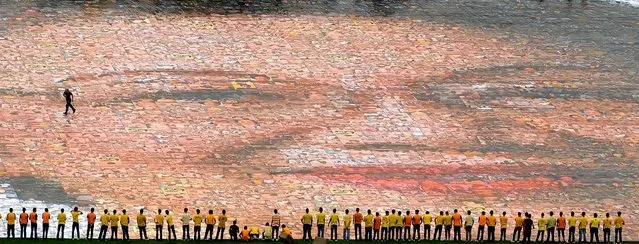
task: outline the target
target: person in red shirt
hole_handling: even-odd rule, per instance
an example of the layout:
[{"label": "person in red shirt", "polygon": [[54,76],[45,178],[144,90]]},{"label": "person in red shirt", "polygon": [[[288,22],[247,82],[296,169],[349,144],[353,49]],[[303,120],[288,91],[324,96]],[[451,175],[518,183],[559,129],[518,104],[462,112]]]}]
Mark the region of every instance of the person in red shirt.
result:
[{"label": "person in red shirt", "polygon": [[22,239],[27,238],[26,231],[27,226],[28,222],[28,215],[26,212],[26,208],[24,208],[23,207],[22,212],[19,217],[20,227],[20,238]]},{"label": "person in red shirt", "polygon": [[48,234],[50,219],[50,214],[48,208],[45,208],[44,212],[42,216],[43,226],[43,238],[46,239],[48,238]]},{"label": "person in red shirt", "polygon": [[355,235],[355,240],[360,240],[362,239],[361,234],[362,236],[361,231],[362,227],[361,226],[363,220],[363,216],[360,212],[360,208],[356,208],[356,212],[357,213],[353,214],[354,225],[355,231],[354,229]]},{"label": "person in red shirt", "polygon": [[379,212],[376,212],[376,217],[374,218],[373,229],[373,239],[376,240],[382,240],[380,239],[380,235],[381,223],[382,219],[380,216]]},{"label": "person in red shirt", "polygon": [[87,221],[88,225],[87,234],[87,239],[92,240],[93,238],[94,226],[96,218],[96,214],[94,212],[94,208],[91,208],[90,211],[91,212],[87,214]]}]

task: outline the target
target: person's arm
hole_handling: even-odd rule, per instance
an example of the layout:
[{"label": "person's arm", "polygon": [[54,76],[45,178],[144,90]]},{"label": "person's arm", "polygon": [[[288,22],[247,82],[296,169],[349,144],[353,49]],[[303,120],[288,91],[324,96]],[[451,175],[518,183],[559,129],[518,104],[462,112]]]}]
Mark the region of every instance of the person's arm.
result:
[{"label": "person's arm", "polygon": [[73,94],[71,92],[70,97],[72,102],[73,102],[73,98],[74,98]]}]

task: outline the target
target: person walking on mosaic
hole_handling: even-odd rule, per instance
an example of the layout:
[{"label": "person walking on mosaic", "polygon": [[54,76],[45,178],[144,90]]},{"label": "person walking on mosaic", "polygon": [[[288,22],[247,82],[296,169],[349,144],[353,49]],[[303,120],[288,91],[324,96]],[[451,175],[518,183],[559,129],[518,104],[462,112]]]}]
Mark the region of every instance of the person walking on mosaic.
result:
[{"label": "person walking on mosaic", "polygon": [[42,216],[43,226],[43,238],[46,239],[48,238],[48,234],[50,221],[50,214],[48,208],[45,208],[44,212]]},{"label": "person walking on mosaic", "polygon": [[226,224],[228,218],[226,214],[227,213],[225,209],[223,209],[221,213],[222,213],[218,218],[218,227],[215,238],[217,241],[219,236],[219,240],[224,240],[224,236]]},{"label": "person walking on mosaic", "polygon": [[65,89],[63,95],[66,101],[66,109],[64,113],[64,115],[67,115],[68,113],[69,108],[71,108],[73,113],[77,112],[76,111],[72,104],[73,100],[73,94],[69,89]]},{"label": "person walking on mosaic", "polygon": [[622,229],[625,224],[625,220],[624,219],[621,215],[621,212],[617,212],[617,216],[614,221],[615,225],[615,243],[621,244],[622,242]]},{"label": "person walking on mosaic", "polygon": [[20,238],[23,239],[27,238],[26,229],[27,229],[28,219],[28,215],[26,212],[26,208],[22,208],[22,213],[20,213]]},{"label": "person walking on mosaic", "polygon": [[343,240],[350,240],[350,228],[352,220],[352,216],[349,214],[349,210],[347,208],[345,211],[345,214],[343,218],[344,227],[343,232]]},{"label": "person walking on mosaic", "polygon": [[181,217],[182,227],[182,240],[189,240],[190,238],[190,222],[192,219],[189,213],[188,212],[188,208],[184,208],[183,213]]},{"label": "person walking on mosaic", "polygon": [[429,211],[426,211],[424,215],[423,217],[422,215],[422,220],[424,227],[424,240],[430,240],[431,238],[431,228],[432,216]]},{"label": "person walking on mosaic", "polygon": [[67,217],[65,213],[64,214],[64,209],[61,209],[61,212],[57,215],[58,225],[56,237],[56,239],[64,239],[64,231]]},{"label": "person walking on mosaic", "polygon": [[558,242],[566,242],[565,236],[566,220],[565,216],[564,216],[563,212],[560,212],[559,215],[560,215],[558,219],[557,217],[557,234]]},{"label": "person walking on mosaic", "polygon": [[303,225],[303,240],[309,240],[309,241],[313,239],[312,234],[312,230],[313,216],[309,213],[309,209],[307,207],[305,210],[306,213],[302,216],[301,221]]},{"label": "person walking on mosaic", "polygon": [[594,213],[592,219],[590,219],[590,240],[591,244],[595,239],[597,243],[599,243],[598,230],[599,230],[600,222],[597,213]]},{"label": "person walking on mosaic", "polygon": [[129,240],[129,225],[130,219],[125,209],[122,210],[122,214],[120,217],[120,222],[122,230],[122,234],[123,240]]},{"label": "person walking on mosaic", "polygon": [[[167,208],[165,211],[165,217],[167,225],[168,239],[169,241],[173,240],[177,240],[175,230],[173,215],[171,215],[169,210]],[[172,237],[174,238],[171,238]]]},{"label": "person walking on mosaic", "polygon": [[106,240],[106,238],[110,221],[110,217],[107,209],[104,209],[104,211],[102,215],[100,217],[101,226],[100,227],[100,232],[98,238],[98,240]]},{"label": "person walking on mosaic", "polygon": [[378,241],[382,240],[380,237],[380,232],[382,219],[379,213],[380,212],[376,212],[375,217],[373,220],[373,234],[372,239]]},{"label": "person walking on mosaic", "polygon": [[547,235],[546,242],[555,242],[555,230],[557,223],[557,221],[555,217],[554,216],[554,212],[552,211],[549,212],[549,217],[547,221],[547,227],[548,225],[547,231]]},{"label": "person walking on mosaic", "polygon": [[73,207],[75,208],[71,211],[72,221],[72,239],[75,239],[75,235],[77,232],[77,236],[78,240],[80,238],[79,225],[79,216],[84,213],[80,212],[77,207]]},{"label": "person walking on mosaic", "polygon": [[87,215],[87,230],[86,239],[88,240],[92,240],[93,238],[94,227],[95,221],[97,217],[95,213],[94,214],[95,209],[93,208],[91,208],[89,213]]},{"label": "person walking on mosaic", "polygon": [[29,214],[30,226],[30,239],[37,239],[37,222],[38,216],[36,208],[33,208],[31,213]]},{"label": "person walking on mosaic", "polygon": [[321,207],[320,206],[319,211],[316,215],[317,223],[317,237],[322,238],[324,238],[324,233],[326,220],[326,216],[323,212],[323,208]]},{"label": "person walking on mosaic", "polygon": [[111,215],[110,216],[111,236],[110,240],[118,240],[118,227],[120,218],[117,214],[117,210],[114,209]]},{"label": "person walking on mosaic", "polygon": [[506,215],[506,211],[502,212],[502,217],[501,215],[500,220],[500,241],[507,241],[507,234],[508,222],[508,218]]},{"label": "person walking on mosaic", "polygon": [[156,234],[155,232],[155,240],[163,240],[163,229],[164,217],[161,209],[158,209],[158,213],[154,218]]},{"label": "person walking on mosaic", "polygon": [[274,213],[271,219],[271,226],[273,231],[272,236],[273,236],[273,240],[277,240],[279,239],[279,235],[281,220],[280,216],[277,209],[274,209]]},{"label": "person walking on mosaic", "polygon": [[142,240],[148,240],[146,225],[147,227],[147,219],[145,215],[144,214],[144,210],[142,209],[140,209],[139,213],[136,217],[136,220],[138,228],[140,234],[139,239]]},{"label": "person walking on mosaic", "polygon": [[330,216],[330,240],[335,241],[338,239],[338,233],[339,219],[339,215],[336,213],[337,211],[334,207],[333,212]]},{"label": "person walking on mosaic", "polygon": [[457,209],[454,209],[452,218],[453,222],[453,240],[456,241],[461,241],[461,235],[462,217],[460,213],[459,213]]},{"label": "person walking on mosaic", "polygon": [[469,242],[472,240],[472,227],[474,224],[474,219],[472,215],[470,210],[467,211],[467,216],[466,216],[464,225],[465,227],[465,239],[468,243]]},{"label": "person walking on mosaic", "polygon": [[200,212],[200,209],[196,209],[196,213],[193,217],[194,227],[194,240],[201,240],[201,228],[202,222],[204,218]]}]

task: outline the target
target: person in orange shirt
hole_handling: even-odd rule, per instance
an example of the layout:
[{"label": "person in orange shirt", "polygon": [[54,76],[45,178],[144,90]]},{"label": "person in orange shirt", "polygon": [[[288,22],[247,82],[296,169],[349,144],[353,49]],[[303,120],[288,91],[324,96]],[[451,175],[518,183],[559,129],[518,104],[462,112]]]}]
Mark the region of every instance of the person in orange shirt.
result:
[{"label": "person in orange shirt", "polygon": [[21,212],[19,221],[20,223],[20,238],[23,239],[27,237],[26,232],[26,230],[28,222],[28,215],[26,212],[26,208],[22,208],[22,214]]},{"label": "person in orange shirt", "polygon": [[361,226],[363,219],[363,214],[361,213],[359,208],[356,208],[356,212],[357,213],[353,214],[354,226],[355,240],[361,240],[362,238],[361,234],[362,235],[361,231],[362,227]]},{"label": "person in orange shirt", "polygon": [[94,226],[96,218],[96,214],[94,213],[95,209],[91,207],[90,211],[91,212],[87,214],[87,221],[88,225],[87,230],[87,239],[92,240],[93,238]]},{"label": "person in orange shirt", "polygon": [[37,213],[36,208],[33,208],[31,214],[30,212],[29,219],[31,224],[30,237],[32,239],[37,239],[37,220],[38,216]]},{"label": "person in orange shirt", "polygon": [[415,214],[413,217],[413,240],[419,240],[421,235],[421,232],[420,234],[422,219],[420,213],[419,215],[419,210],[415,210]]},{"label": "person in orange shirt", "polygon": [[561,213],[560,211],[559,216],[560,216],[557,220],[557,231],[558,241],[561,242],[566,242],[565,237],[566,218],[565,217],[562,211]]},{"label": "person in orange shirt", "polygon": [[48,208],[45,208],[44,212],[42,216],[43,224],[43,238],[46,239],[48,238],[48,234],[50,219],[50,214]]},{"label": "person in orange shirt", "polygon": [[380,232],[382,219],[380,216],[379,212],[376,212],[376,217],[374,218],[373,225],[373,240],[381,240],[380,237]]},{"label": "person in orange shirt", "polygon": [[241,232],[240,237],[241,235],[241,240],[247,242],[249,241],[249,235],[250,233],[247,226],[244,226],[243,230]]},{"label": "person in orange shirt", "polygon": [[411,237],[410,233],[412,224],[412,217],[410,213],[410,211],[406,211],[406,214],[403,220],[404,226],[404,240],[409,240]]},{"label": "person in orange shirt", "polygon": [[456,241],[461,241],[461,235],[462,217],[461,215],[456,208],[454,211],[452,218],[453,222],[453,240]]},{"label": "person in orange shirt", "polygon": [[10,207],[9,212],[6,217],[7,223],[7,238],[10,238],[15,239],[15,224],[16,216],[14,212],[13,213],[13,208],[11,208]]},{"label": "person in orange shirt", "polygon": [[489,213],[490,214],[487,218],[488,232],[488,236],[487,241],[495,241],[495,234],[496,222],[497,222],[492,209]]},{"label": "person in orange shirt", "polygon": [[478,221],[479,223],[478,228],[477,241],[483,241],[484,231],[487,221],[487,216],[485,215],[485,211],[482,211],[480,216],[479,217]]}]

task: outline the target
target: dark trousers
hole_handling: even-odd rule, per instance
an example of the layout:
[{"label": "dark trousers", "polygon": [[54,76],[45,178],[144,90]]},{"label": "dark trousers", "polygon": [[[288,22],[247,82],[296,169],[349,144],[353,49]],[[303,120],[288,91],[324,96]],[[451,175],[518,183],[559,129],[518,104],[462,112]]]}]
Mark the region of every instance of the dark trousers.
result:
[{"label": "dark trousers", "polygon": [[500,233],[500,241],[506,241],[506,233],[507,229],[505,228],[501,228]]},{"label": "dark trousers", "polygon": [[[495,226],[488,226],[488,232],[487,241],[495,241]],[[543,238],[542,239],[543,241]]]},{"label": "dark trousers", "polygon": [[194,226],[194,240],[200,240],[201,238],[201,226]]},{"label": "dark trousers", "polygon": [[453,240],[457,241],[461,241],[461,226],[454,226],[453,229]]},{"label": "dark trousers", "polygon": [[548,236],[547,237],[546,242],[553,241],[551,242],[555,242],[555,227],[549,227],[547,231]]},{"label": "dark trousers", "polygon": [[569,227],[568,242],[571,243],[575,242],[575,229],[577,229],[573,226],[574,227]]},{"label": "dark trousers", "polygon": [[221,240],[225,239],[224,238],[225,227],[219,227],[219,225],[216,233],[216,238],[214,239],[218,240],[218,238]]},{"label": "dark trousers", "polygon": [[394,226],[390,226],[389,228],[388,226],[388,234],[386,235],[389,235],[389,240],[395,240],[395,228]]},{"label": "dark trousers", "polygon": [[365,227],[365,239],[368,240],[372,240],[372,227]]},{"label": "dark trousers", "polygon": [[[277,225],[273,225],[272,228],[272,237],[275,239],[273,240],[278,240],[279,238],[279,226]],[[337,236],[337,233],[336,234]]]},{"label": "dark trousers", "polygon": [[590,231],[590,242],[594,242],[593,241],[594,238],[598,244],[599,240],[598,233],[598,228],[591,228]]},{"label": "dark trousers", "polygon": [[118,227],[116,226],[111,226],[111,238],[109,239],[113,240],[117,240],[118,238]]},{"label": "dark trousers", "polygon": [[308,240],[312,240],[312,225],[308,224],[304,224],[303,227],[303,240],[307,240],[308,237]]},{"label": "dark trousers", "polygon": [[360,240],[362,239],[361,234],[362,236],[361,229],[361,223],[359,224],[355,224],[354,226],[354,230],[355,240]]},{"label": "dark trousers", "polygon": [[610,238],[611,232],[610,228],[604,228],[603,231],[603,237],[604,243],[610,243]]},{"label": "dark trousers", "polygon": [[163,235],[162,235],[163,230],[163,226],[161,225],[156,225],[155,230],[156,228],[156,232],[155,239],[158,240],[163,240]]},{"label": "dark trousers", "polygon": [[[621,243],[622,241],[622,228],[615,228],[615,242],[617,243]],[[15,235],[14,236],[15,238]]]},{"label": "dark trousers", "polygon": [[373,229],[373,240],[381,240],[380,237],[380,229]]},{"label": "dark trousers", "polygon": [[465,226],[465,239],[468,243],[469,242],[472,240],[472,226]]},{"label": "dark trousers", "polygon": [[382,227],[381,232],[381,238],[384,240],[389,240],[388,237],[389,239],[388,227]]},{"label": "dark trousers", "polygon": [[88,224],[87,231],[87,239],[93,239],[94,225],[95,224]]},{"label": "dark trousers", "polygon": [[66,103],[66,107],[65,114],[68,113],[69,108],[71,108],[73,112],[74,111],[75,113],[75,109],[72,104],[70,100],[67,100]]},{"label": "dark trousers", "polygon": [[436,225],[435,228],[433,235],[433,240],[438,239],[436,240],[441,240],[441,234],[443,226],[441,225]]},{"label": "dark trousers", "polygon": [[138,227],[140,234],[140,238],[141,240],[145,240],[148,239],[146,228],[146,226],[138,226]]},{"label": "dark trousers", "polygon": [[20,224],[20,238],[26,238],[27,236],[26,232],[27,224]]},{"label": "dark trousers", "polygon": [[30,234],[30,238],[35,239],[33,238],[37,239],[37,223],[31,223]]},{"label": "dark trousers", "polygon": [[545,231],[543,230],[538,230],[536,240],[537,243],[540,239],[541,236],[541,240],[543,243]]},{"label": "dark trousers", "polygon": [[123,225],[122,224],[122,228],[123,236],[122,234],[123,240],[129,240],[129,232],[128,230],[129,226]]},{"label": "dark trousers", "polygon": [[322,237],[323,239],[324,235],[325,225],[323,224],[318,224],[317,227],[317,237]]},{"label": "dark trousers", "polygon": [[411,237],[410,233],[411,229],[411,227],[409,226],[404,226],[404,230],[403,239],[406,240],[410,239]]},{"label": "dark trousers", "polygon": [[449,240],[451,236],[451,232],[452,226],[450,225],[446,225],[444,226],[445,236],[445,240]]},{"label": "dark trousers", "polygon": [[15,224],[8,224],[7,227],[7,238],[15,238]]},{"label": "dark trousers", "polygon": [[520,240],[522,227],[515,227],[512,235],[512,241],[516,241],[519,242]]},{"label": "dark trousers", "polygon": [[[168,234],[168,240],[175,240],[177,239],[176,236],[175,226],[173,225],[169,225],[171,226],[167,226]],[[171,238],[172,237],[174,238]]]},{"label": "dark trousers", "polygon": [[522,242],[525,243],[531,243],[531,241],[532,229],[527,229],[524,231],[523,238]]},{"label": "dark trousers", "polygon": [[63,224],[58,224],[57,232],[56,237],[58,239],[64,239],[64,233],[65,225]]},{"label": "dark trousers", "polygon": [[420,229],[421,231],[421,229],[419,224],[413,224],[413,239],[416,240],[420,239],[421,237]]},{"label": "dark trousers", "polygon": [[183,238],[181,239],[185,240],[189,240],[190,238],[190,230],[189,225],[183,225],[182,230],[182,234]]},{"label": "dark trousers", "polygon": [[44,239],[48,238],[49,223],[43,223],[43,238],[46,238]]},{"label": "dark trousers", "polygon": [[106,225],[101,225],[100,231],[99,235],[98,240],[106,240],[107,230],[108,232],[108,226]]},{"label": "dark trousers", "polygon": [[483,241],[484,231],[484,227],[485,229],[484,225],[480,225],[478,228],[477,240]]},{"label": "dark trousers", "polygon": [[212,240],[213,237],[214,225],[208,224],[207,223],[205,231],[205,235],[204,239],[207,240]]},{"label": "dark trousers", "polygon": [[424,224],[424,239],[426,240],[430,240],[431,236],[431,226],[429,222],[428,224]]},{"label": "dark trousers", "polygon": [[330,240],[337,240],[338,236],[337,229],[337,225],[331,225],[330,234]]},{"label": "dark trousers", "polygon": [[557,230],[557,234],[558,242],[563,242],[567,241],[565,239],[565,230],[564,228],[560,228],[558,229]]},{"label": "dark trousers", "polygon": [[399,240],[402,238],[402,231],[403,227],[399,226],[395,227],[395,229],[396,239]]},{"label": "dark trousers", "polygon": [[77,235],[79,239],[80,238],[79,225],[79,223],[77,222],[73,222],[72,225],[72,239],[75,238],[75,234],[77,231]]}]

